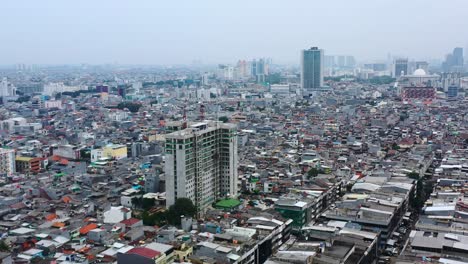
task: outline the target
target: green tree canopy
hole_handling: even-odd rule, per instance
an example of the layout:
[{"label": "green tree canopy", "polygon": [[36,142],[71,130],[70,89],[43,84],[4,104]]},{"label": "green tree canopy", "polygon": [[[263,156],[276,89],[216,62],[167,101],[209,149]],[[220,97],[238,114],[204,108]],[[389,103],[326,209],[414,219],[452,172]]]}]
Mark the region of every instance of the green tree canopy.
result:
[{"label": "green tree canopy", "polygon": [[408,177],[412,179],[418,180],[419,178],[419,173],[418,173],[414,171],[411,171],[413,172],[407,174]]},{"label": "green tree canopy", "polygon": [[219,121],[223,121],[221,122],[226,123],[230,120],[229,119],[227,116],[221,116],[220,118],[219,116]]},{"label": "green tree canopy", "polygon": [[186,198],[178,198],[175,202],[175,204],[170,206],[167,214],[167,218],[169,223],[175,225],[180,225],[181,223],[181,216],[189,217],[193,217],[197,214],[197,209],[190,199]]},{"label": "green tree canopy", "polygon": [[312,168],[308,171],[307,175],[309,179],[314,177],[319,176],[317,175],[321,172],[316,168]]},{"label": "green tree canopy", "polygon": [[130,112],[134,113],[138,112],[140,108],[142,105],[138,103],[128,102],[122,102],[117,105],[118,110],[119,109],[123,109],[127,108]]}]

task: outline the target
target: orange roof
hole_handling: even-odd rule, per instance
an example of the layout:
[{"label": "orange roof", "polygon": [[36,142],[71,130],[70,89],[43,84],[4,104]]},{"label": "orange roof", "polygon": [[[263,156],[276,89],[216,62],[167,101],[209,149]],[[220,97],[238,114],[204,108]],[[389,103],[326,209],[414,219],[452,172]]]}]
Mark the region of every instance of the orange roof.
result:
[{"label": "orange roof", "polygon": [[81,235],[85,235],[90,231],[97,228],[98,227],[97,224],[93,223],[89,224],[81,228],[80,229],[79,231]]},{"label": "orange roof", "polygon": [[53,155],[52,158],[53,161],[59,161],[60,159],[60,157],[56,155]]},{"label": "orange roof", "polygon": [[54,212],[53,214],[50,214],[45,217],[47,221],[51,221],[57,218],[57,216]]},{"label": "orange roof", "polygon": [[60,162],[61,165],[68,165],[69,161],[66,159],[61,159]]},{"label": "orange roof", "polygon": [[78,252],[83,253],[89,252],[88,251],[92,248],[89,246],[84,246],[84,247],[78,250]]},{"label": "orange roof", "polygon": [[65,223],[61,222],[55,222],[51,225],[54,227],[59,228],[65,227]]},{"label": "orange roof", "polygon": [[68,196],[64,196],[62,199],[63,202],[65,203],[69,203],[72,199]]}]

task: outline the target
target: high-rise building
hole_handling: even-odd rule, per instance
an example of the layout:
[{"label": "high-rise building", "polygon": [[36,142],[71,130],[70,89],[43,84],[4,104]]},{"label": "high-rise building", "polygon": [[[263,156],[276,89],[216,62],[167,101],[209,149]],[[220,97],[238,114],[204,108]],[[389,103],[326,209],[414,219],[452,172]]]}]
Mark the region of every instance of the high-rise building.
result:
[{"label": "high-rise building", "polygon": [[10,149],[6,149],[0,148],[0,175],[3,176],[11,176],[16,171],[15,158],[15,150]]},{"label": "high-rise building", "polygon": [[408,74],[408,59],[396,59],[394,63],[394,68],[393,75],[394,77],[398,77],[403,76]]},{"label": "high-rise building", "polygon": [[307,50],[302,50],[301,55],[301,85],[302,89],[318,89],[323,87],[323,71],[324,53],[323,49],[318,49],[317,47],[313,47]]},{"label": "high-rise building", "polygon": [[354,56],[346,56],[346,62],[345,66],[351,68],[355,67],[356,65],[356,61]]},{"label": "high-rise building", "polygon": [[205,72],[202,76],[202,85],[206,85],[205,86],[209,85],[209,73]]},{"label": "high-rise building", "polygon": [[342,55],[338,55],[340,56],[337,56],[337,61],[338,67],[340,67],[341,68],[346,66],[346,57]]},{"label": "high-rise building", "polygon": [[13,86],[13,84],[9,83],[6,77],[4,77],[0,83],[0,97],[9,97],[16,96],[16,87]]},{"label": "high-rise building", "polygon": [[453,51],[454,65],[457,66],[462,67],[464,62],[463,50],[464,49],[460,47],[456,47]]},{"label": "high-rise building", "polygon": [[173,205],[178,198],[187,198],[191,199],[198,209],[199,214],[203,215],[207,208],[218,199],[226,197],[233,197],[237,196],[237,188],[238,174],[237,170],[238,162],[236,125],[232,124],[226,124],[216,121],[210,121],[208,122],[194,123],[185,128],[187,124],[183,122],[175,122],[167,123],[166,128],[170,133],[166,135],[165,156],[166,200],[167,207]]},{"label": "high-rise building", "polygon": [[324,67],[327,68],[331,68],[335,66],[335,56],[330,55],[326,55],[325,57],[324,55]]},{"label": "high-rise building", "polygon": [[463,70],[464,61],[463,52],[463,48],[459,47],[456,47],[451,54],[448,54],[445,61],[442,66],[443,70],[446,72],[462,72]]},{"label": "high-rise building", "polygon": [[448,90],[447,96],[450,98],[454,98],[458,96],[458,86],[450,86],[449,85]]}]

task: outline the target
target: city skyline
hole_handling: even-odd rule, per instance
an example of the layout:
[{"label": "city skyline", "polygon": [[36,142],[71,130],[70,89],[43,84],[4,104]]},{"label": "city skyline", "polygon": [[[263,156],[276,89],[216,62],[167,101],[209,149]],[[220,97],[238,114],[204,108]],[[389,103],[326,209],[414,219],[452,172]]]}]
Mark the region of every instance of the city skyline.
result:
[{"label": "city skyline", "polygon": [[[1,65],[22,63],[31,64],[106,64],[110,63],[160,65],[189,64],[197,60],[205,64],[213,64],[245,58],[268,57],[281,64],[298,64],[301,49],[312,46],[322,47],[327,54],[352,55],[359,61],[385,60],[387,54],[418,59],[438,59],[442,61],[455,47],[467,48],[468,22],[462,18],[468,4],[464,1],[451,1],[451,5],[436,1],[363,1],[357,2],[333,1],[312,4],[306,1],[299,1],[287,6],[282,1],[239,1],[228,3],[221,3],[213,1],[172,1],[168,3],[142,2],[137,6],[121,1],[104,1],[97,3],[86,1],[72,4],[51,0],[38,3],[30,1],[27,6],[23,3],[6,3],[0,22],[5,25],[13,25],[0,36],[3,48],[0,52]],[[314,8],[321,12],[313,13]]]}]

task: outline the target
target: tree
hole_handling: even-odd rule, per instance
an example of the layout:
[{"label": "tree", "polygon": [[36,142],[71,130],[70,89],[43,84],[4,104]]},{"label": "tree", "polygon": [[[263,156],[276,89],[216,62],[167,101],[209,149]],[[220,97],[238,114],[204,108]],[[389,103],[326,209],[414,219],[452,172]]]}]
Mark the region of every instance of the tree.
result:
[{"label": "tree", "polygon": [[167,215],[168,222],[173,225],[180,225],[181,223],[181,216],[189,217],[193,217],[197,214],[197,209],[190,199],[186,198],[178,198],[173,205],[170,206]]},{"label": "tree", "polygon": [[320,171],[316,168],[312,168],[308,171],[307,175],[309,179],[314,177],[318,176],[318,175]]},{"label": "tree", "polygon": [[4,252],[8,252],[10,251],[10,247],[6,242],[5,240],[0,240],[0,251]]},{"label": "tree", "polygon": [[141,206],[144,210],[148,210],[152,208],[155,204],[155,200],[154,199],[144,198],[141,201]]},{"label": "tree", "polygon": [[122,102],[117,105],[118,110],[119,109],[123,109],[127,108],[130,112],[135,113],[139,111],[139,109],[142,105],[138,103],[128,102]]},{"label": "tree", "polygon": [[221,116],[220,118],[219,116],[219,121],[223,121],[221,122],[226,123],[230,120],[229,119],[227,116]]},{"label": "tree", "polygon": [[29,96],[23,96],[19,97],[16,101],[18,103],[28,102],[29,101],[31,97]]},{"label": "tree", "polygon": [[133,197],[132,196],[131,202],[133,206],[133,207],[138,208],[141,206],[142,202],[142,198],[137,196]]},{"label": "tree", "polygon": [[419,173],[418,173],[414,171],[411,171],[413,172],[407,174],[408,177],[412,179],[418,180],[419,178]]},{"label": "tree", "polygon": [[145,211],[141,214],[141,218],[142,220],[144,225],[151,226],[152,226],[156,225],[161,226],[167,223],[167,213],[165,212],[158,212],[151,214],[147,211]]}]

